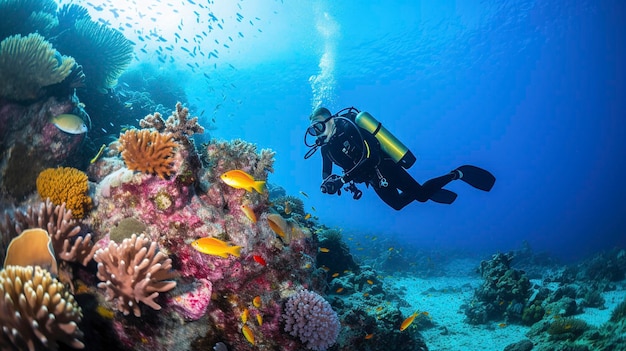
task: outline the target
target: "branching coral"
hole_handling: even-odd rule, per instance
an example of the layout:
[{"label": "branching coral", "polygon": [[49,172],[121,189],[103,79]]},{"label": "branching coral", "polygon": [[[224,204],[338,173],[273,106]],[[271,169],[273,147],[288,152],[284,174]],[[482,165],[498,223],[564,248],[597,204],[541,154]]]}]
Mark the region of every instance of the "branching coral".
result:
[{"label": "branching coral", "polygon": [[206,156],[210,171],[209,177],[212,182],[220,175],[227,171],[234,169],[241,169],[252,175],[256,179],[266,179],[268,172],[273,173],[273,165],[275,152],[268,149],[263,149],[257,155],[257,146],[240,139],[236,139],[230,142],[222,141],[212,141],[207,147],[207,152]]},{"label": "branching coral", "polygon": [[85,173],[77,169],[69,167],[60,167],[55,169],[49,168],[41,172],[36,181],[38,192],[43,199],[50,198],[54,204],[59,205],[65,203],[67,208],[72,211],[74,218],[83,218],[88,211],[92,208],[92,199],[87,195],[88,189],[88,179]]},{"label": "branching coral", "polygon": [[35,33],[24,37],[20,35],[11,36],[0,43],[0,86],[0,96],[15,100],[26,100],[35,99],[41,96],[43,87],[62,82],[71,72],[75,62],[73,58],[59,55],[55,49],[40,35]]},{"label": "branching coral", "polygon": [[72,212],[63,205],[55,205],[49,199],[37,206],[30,206],[25,213],[20,211],[15,211],[15,220],[14,231],[11,236],[14,236],[26,229],[33,228],[45,228],[51,237],[55,255],[60,259],[67,261],[80,263],[86,266],[93,256],[95,252],[95,248],[91,239],[91,233],[84,236],[78,235],[82,229],[77,224],[76,220],[72,218]]},{"label": "branching coral", "polygon": [[173,165],[174,150],[178,145],[173,139],[172,134],[162,134],[156,131],[150,131],[146,129],[140,130],[131,129],[122,134],[119,139],[120,143],[119,150],[126,165],[129,169],[150,174],[155,174],[164,179],[168,177],[174,172]]},{"label": "branching coral", "polygon": [[332,309],[329,303],[320,296],[314,292],[306,290],[302,290],[290,297],[286,303],[284,314],[285,326],[285,331],[290,333],[293,336],[297,336],[310,350],[325,350],[334,344],[338,336],[340,329],[340,323],[336,313]]},{"label": "branching coral", "polygon": [[75,22],[73,27],[60,33],[55,40],[55,45],[60,51],[70,54],[83,68],[86,78],[86,83],[100,90],[106,89],[115,85],[118,79],[132,60],[133,54],[132,42],[125,38],[121,32],[93,21],[88,18],[81,18]]},{"label": "branching coral", "polygon": [[134,234],[130,238],[124,239],[120,245],[111,241],[108,247],[97,251],[94,258],[98,263],[98,269],[97,276],[102,282],[98,284],[99,288],[106,290],[106,299],[115,301],[115,308],[127,315],[132,310],[135,316],[140,317],[141,313],[139,303],[141,302],[156,310],[160,310],[161,306],[155,301],[160,292],[166,292],[176,287],[176,282],[169,280],[175,276],[170,270],[173,262],[163,253],[158,250],[156,242],[152,242],[143,234],[138,236]]},{"label": "branching coral", "polygon": [[188,119],[189,112],[188,108],[182,106],[182,105],[179,101],[176,105],[176,110],[172,112],[172,115],[166,120],[163,119],[160,113],[156,112],[147,116],[139,122],[142,128],[152,128],[161,133],[171,133],[175,139],[183,143],[188,143],[190,137],[194,134],[200,134],[204,133],[204,129],[198,122],[198,116]]},{"label": "branching coral", "polygon": [[82,334],[78,327],[82,314],[81,310],[74,298],[57,279],[53,278],[47,271],[37,266],[7,266],[0,273],[0,322],[2,329],[0,336],[0,349],[5,350],[57,350],[60,342],[76,348],[83,348],[84,344],[80,341]]}]

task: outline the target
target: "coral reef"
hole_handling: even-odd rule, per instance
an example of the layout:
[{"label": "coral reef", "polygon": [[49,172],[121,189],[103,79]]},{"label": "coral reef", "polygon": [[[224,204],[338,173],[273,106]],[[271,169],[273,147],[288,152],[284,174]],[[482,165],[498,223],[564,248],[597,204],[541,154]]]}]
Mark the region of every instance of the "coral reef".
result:
[{"label": "coral reef", "polygon": [[560,339],[575,339],[584,333],[589,327],[587,323],[582,320],[574,318],[562,318],[553,321],[548,327],[547,332],[553,337]]},{"label": "coral reef", "polygon": [[124,239],[120,245],[111,241],[107,248],[97,250],[94,259],[98,264],[98,271],[97,276],[102,282],[98,284],[99,288],[106,290],[106,296],[108,301],[115,301],[114,305],[115,309],[122,312],[126,315],[132,311],[136,317],[142,316],[139,302],[159,311],[161,307],[155,300],[160,293],[169,291],[176,286],[176,282],[171,280],[175,275],[171,272],[172,262],[164,253],[158,251],[158,246],[156,242],[152,242],[143,234],[137,236],[133,234],[130,238]]},{"label": "coral reef", "polygon": [[56,205],[65,204],[66,208],[71,211],[74,218],[83,218],[87,212],[91,210],[92,206],[92,199],[87,195],[89,188],[87,175],[83,172],[77,169],[69,167],[60,167],[54,169],[50,168],[45,170],[40,173],[36,181],[37,189],[40,196],[44,199],[49,199]]},{"label": "coral reef", "polygon": [[303,290],[293,295],[287,300],[283,317],[285,322],[285,331],[299,338],[301,342],[305,344],[308,349],[320,351],[326,349],[334,344],[339,333],[340,327],[340,323],[336,313],[332,309],[329,303],[320,296],[314,292]]},{"label": "coral reef", "polygon": [[174,162],[173,158],[175,154],[174,150],[178,145],[170,134],[162,134],[156,131],[130,129],[119,137],[120,143],[119,150],[128,169],[156,175],[163,179],[168,178],[174,171]]},{"label": "coral reef", "polygon": [[227,171],[235,169],[240,169],[251,175],[256,179],[266,179],[268,172],[273,174],[274,152],[268,149],[262,149],[259,155],[257,152],[257,145],[236,139],[230,142],[222,141],[211,141],[207,146],[206,154],[207,170],[207,177],[210,182],[215,182],[219,176]]},{"label": "coral reef", "polygon": [[508,319],[513,321],[522,319],[523,308],[530,297],[530,291],[531,285],[529,280],[523,271],[518,270],[511,268],[511,261],[514,255],[498,253],[491,258],[491,260],[481,262],[479,270],[484,280],[482,286],[475,291],[475,295],[471,303],[466,307],[465,312],[467,319],[470,324],[481,324],[490,321],[503,318],[505,314]]},{"label": "coral reef", "polygon": [[5,39],[0,44],[0,79],[3,83],[0,87],[0,97],[19,101],[37,99],[43,95],[42,88],[61,82],[70,74],[75,64],[73,57],[60,56],[50,43],[45,40],[41,35],[35,33],[24,37],[18,34]]},{"label": "coral reef", "polygon": [[37,266],[20,267],[16,266],[6,266],[0,273],[0,321],[3,327],[3,331],[0,335],[0,347],[4,350],[57,350],[60,342],[79,349],[85,347],[81,341],[82,333],[77,326],[82,317],[81,309],[72,296],[58,280],[52,277],[50,273]]}]

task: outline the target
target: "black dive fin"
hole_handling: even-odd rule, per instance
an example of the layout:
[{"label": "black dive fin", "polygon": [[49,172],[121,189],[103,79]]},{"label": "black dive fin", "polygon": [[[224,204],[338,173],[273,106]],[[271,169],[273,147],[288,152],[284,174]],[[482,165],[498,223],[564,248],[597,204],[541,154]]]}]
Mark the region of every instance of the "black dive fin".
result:
[{"label": "black dive fin", "polygon": [[457,168],[462,174],[461,180],[474,187],[481,190],[486,191],[490,191],[494,184],[496,179],[495,176],[488,171],[478,167],[469,165],[464,165]]},{"label": "black dive fin", "polygon": [[455,200],[457,198],[457,194],[453,192],[446,189],[441,189],[436,192],[430,197],[430,200],[438,203],[447,204],[452,204]]}]

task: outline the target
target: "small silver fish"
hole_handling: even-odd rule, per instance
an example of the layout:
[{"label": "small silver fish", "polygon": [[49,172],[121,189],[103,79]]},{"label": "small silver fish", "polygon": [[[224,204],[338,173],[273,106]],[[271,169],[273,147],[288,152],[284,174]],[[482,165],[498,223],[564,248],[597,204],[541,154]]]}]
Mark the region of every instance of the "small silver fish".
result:
[{"label": "small silver fish", "polygon": [[80,117],[72,114],[62,114],[52,118],[50,121],[54,125],[61,130],[67,133],[74,134],[82,134],[88,131],[86,124]]}]

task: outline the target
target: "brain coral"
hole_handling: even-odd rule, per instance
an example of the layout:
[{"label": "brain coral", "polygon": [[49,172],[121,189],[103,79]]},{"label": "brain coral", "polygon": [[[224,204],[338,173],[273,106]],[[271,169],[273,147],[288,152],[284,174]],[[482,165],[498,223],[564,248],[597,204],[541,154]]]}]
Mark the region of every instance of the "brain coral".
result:
[{"label": "brain coral", "polygon": [[309,349],[318,351],[326,349],[335,343],[340,330],[340,323],[336,313],[332,309],[329,303],[322,297],[314,292],[306,290],[302,290],[290,297],[286,304],[283,317],[285,321],[285,331],[299,338]]},{"label": "brain coral", "polygon": [[119,149],[126,165],[131,170],[138,171],[150,174],[155,174],[164,179],[168,177],[174,172],[173,167],[173,162],[174,150],[178,145],[173,139],[172,134],[163,134],[156,131],[130,129],[119,137],[120,145]]},{"label": "brain coral", "polygon": [[82,317],[82,312],[74,298],[56,278],[52,278],[49,272],[37,266],[6,266],[0,273],[0,323],[3,327],[0,333],[0,350],[57,350],[59,346],[56,341],[81,349],[85,346],[80,340],[82,333],[77,327]]},{"label": "brain coral", "polygon": [[38,192],[43,199],[49,198],[55,205],[60,205],[65,202],[67,209],[71,210],[74,218],[83,218],[86,213],[92,208],[92,199],[87,195],[88,189],[88,179],[85,173],[77,169],[69,167],[60,167],[55,169],[49,168],[41,172],[38,177],[36,183]]}]

